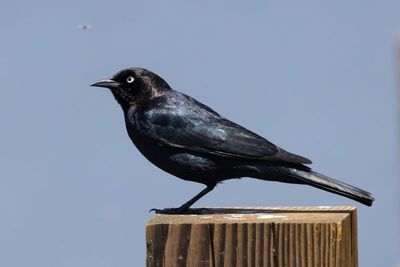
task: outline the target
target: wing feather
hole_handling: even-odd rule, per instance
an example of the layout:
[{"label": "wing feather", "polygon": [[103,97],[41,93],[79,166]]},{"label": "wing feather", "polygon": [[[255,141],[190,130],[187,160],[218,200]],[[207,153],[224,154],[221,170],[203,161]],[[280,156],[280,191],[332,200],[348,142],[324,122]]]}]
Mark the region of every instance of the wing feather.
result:
[{"label": "wing feather", "polygon": [[[148,135],[150,134],[157,143],[161,146],[170,146],[223,157],[247,159],[272,160],[276,160],[301,164],[311,164],[310,160],[306,158],[290,153],[278,147],[264,138],[245,128],[222,117],[214,111],[193,99],[186,96],[184,100],[176,101],[167,106],[165,101],[161,101],[159,105],[156,103],[143,114],[144,118],[141,126]],[[190,101],[190,103],[182,103],[182,102]]]}]

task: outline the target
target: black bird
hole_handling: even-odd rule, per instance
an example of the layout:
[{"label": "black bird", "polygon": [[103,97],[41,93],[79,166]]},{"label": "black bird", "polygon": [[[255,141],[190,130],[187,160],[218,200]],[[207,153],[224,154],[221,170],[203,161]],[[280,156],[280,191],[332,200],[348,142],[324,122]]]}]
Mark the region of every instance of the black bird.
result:
[{"label": "black bird", "polygon": [[306,164],[312,164],[309,159],[288,152],[277,146],[253,132],[225,118],[207,106],[184,94],[174,90],[160,77],[154,73],[142,68],[129,68],[116,73],[112,78],[96,82],[90,85],[109,88],[117,101],[123,109],[127,131],[134,144],[147,159],[163,170],[182,179],[205,184],[206,188],[180,207],[160,210],[155,211],[159,213],[182,213],[187,212],[189,207],[215,187],[221,181],[234,178],[251,177],[263,180],[274,181],[296,184],[305,184],[353,199],[370,207],[375,199],[371,194],[363,190],[312,171]]}]

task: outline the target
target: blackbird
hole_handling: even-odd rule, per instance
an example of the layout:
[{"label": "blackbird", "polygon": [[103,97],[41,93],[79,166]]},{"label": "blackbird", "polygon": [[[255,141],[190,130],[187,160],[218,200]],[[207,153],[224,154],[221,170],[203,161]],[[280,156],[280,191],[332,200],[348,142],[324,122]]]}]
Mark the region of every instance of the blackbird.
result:
[{"label": "blackbird", "polygon": [[140,152],[151,162],[163,170],[179,178],[204,184],[206,188],[178,208],[168,208],[154,211],[158,213],[178,214],[188,212],[189,207],[210,191],[219,183],[224,180],[245,177],[252,177],[257,179],[295,184],[305,184],[355,200],[368,206],[372,205],[374,198],[370,193],[358,188],[313,171],[307,164],[311,164],[310,160],[304,157],[287,152],[259,135],[225,118],[209,107],[191,97],[171,88],[166,81],[156,74],[143,68],[128,68],[120,71],[111,78],[95,82],[90,86],[104,87],[109,89],[122,108],[129,137]]}]

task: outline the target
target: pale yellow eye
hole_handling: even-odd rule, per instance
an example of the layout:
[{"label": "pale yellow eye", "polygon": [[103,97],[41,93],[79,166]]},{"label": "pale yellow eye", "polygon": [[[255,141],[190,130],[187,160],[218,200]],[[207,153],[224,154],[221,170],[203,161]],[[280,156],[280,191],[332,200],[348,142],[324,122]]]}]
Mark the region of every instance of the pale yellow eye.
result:
[{"label": "pale yellow eye", "polygon": [[126,81],[128,82],[126,83],[132,83],[134,81],[134,77],[130,76],[129,76]]}]

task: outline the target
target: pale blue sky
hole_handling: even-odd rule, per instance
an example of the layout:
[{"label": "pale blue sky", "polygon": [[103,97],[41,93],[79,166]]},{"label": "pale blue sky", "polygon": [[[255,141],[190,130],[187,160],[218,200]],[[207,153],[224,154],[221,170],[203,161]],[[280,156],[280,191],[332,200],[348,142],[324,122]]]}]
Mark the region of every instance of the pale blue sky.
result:
[{"label": "pale blue sky", "polygon": [[[39,1],[5,1],[0,10],[0,77],[1,81],[0,110],[1,135],[0,146],[0,266],[64,267],[143,266],[145,259],[144,225],[153,215],[148,213],[148,209],[178,206],[202,189],[202,185],[181,181],[159,170],[146,161],[133,146],[126,133],[121,110],[107,90],[87,86],[93,81],[110,76],[121,68],[137,66],[148,68],[162,76],[176,89],[186,93],[209,105],[228,118],[245,126],[290,151],[311,158],[315,170],[373,192],[376,198],[375,206],[368,208],[350,200],[309,187],[275,183],[246,179],[225,182],[199,202],[198,206],[309,205],[356,205],[359,209],[359,266],[394,266],[399,259],[398,139],[395,46],[396,33],[400,30],[400,1],[290,1],[173,1]],[[93,25],[92,29],[85,31],[78,28],[83,22]]]}]

